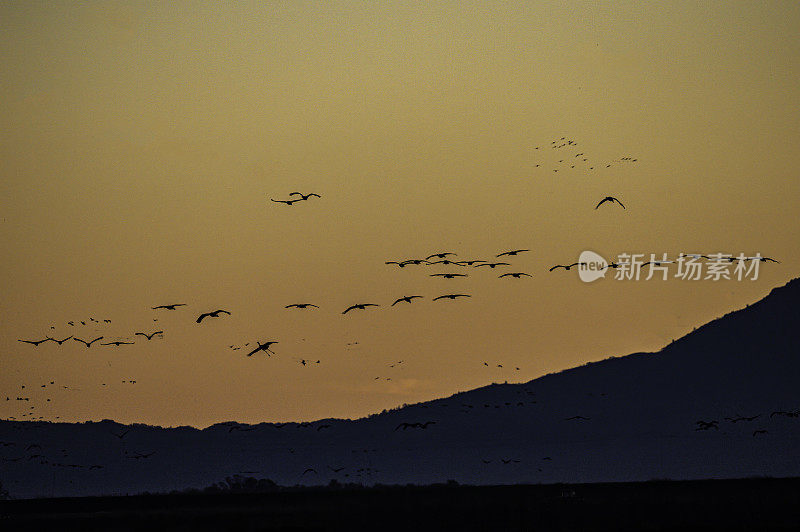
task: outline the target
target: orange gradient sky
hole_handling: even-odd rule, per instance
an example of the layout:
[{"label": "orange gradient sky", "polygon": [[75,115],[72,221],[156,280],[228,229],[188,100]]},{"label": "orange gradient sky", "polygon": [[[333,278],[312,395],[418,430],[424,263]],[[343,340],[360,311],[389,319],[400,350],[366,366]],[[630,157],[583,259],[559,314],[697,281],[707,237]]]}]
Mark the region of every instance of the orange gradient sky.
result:
[{"label": "orange gradient sky", "polygon": [[[259,422],[359,416],[496,382],[520,382],[586,362],[660,347],[705,322],[758,299],[800,273],[800,178],[800,5],[794,2],[342,2],[241,3],[0,3],[0,139],[0,228],[2,295],[0,299],[0,418],[94,420],[204,426],[221,421]],[[619,253],[760,253],[782,261],[761,265],[758,281],[616,281],[611,277],[585,285],[574,272],[547,269],[576,258],[586,248],[613,259]],[[504,269],[384,265],[385,261],[424,257],[439,251],[455,251],[460,259],[486,259],[515,248],[529,248]],[[87,349],[75,341],[30,346],[17,340],[72,336],[132,340],[136,345]],[[277,339],[271,358],[228,347]],[[271,202],[296,190],[323,195],[291,206]],[[233,314],[195,324],[198,314],[221,307]],[[426,296],[412,305],[388,305],[409,293]],[[620,198],[628,208],[595,204],[607,194]],[[469,293],[470,299],[432,302],[438,294]],[[428,276],[449,270],[470,276],[451,280]],[[382,307],[340,314],[360,301]],[[153,305],[188,303],[174,311],[151,311]],[[315,303],[320,309],[284,309],[297,301]],[[526,271],[532,278],[497,278],[508,271]],[[561,136],[577,144],[559,149],[549,147]],[[165,331],[149,342],[134,332]],[[304,368],[299,359],[321,360]]]}]

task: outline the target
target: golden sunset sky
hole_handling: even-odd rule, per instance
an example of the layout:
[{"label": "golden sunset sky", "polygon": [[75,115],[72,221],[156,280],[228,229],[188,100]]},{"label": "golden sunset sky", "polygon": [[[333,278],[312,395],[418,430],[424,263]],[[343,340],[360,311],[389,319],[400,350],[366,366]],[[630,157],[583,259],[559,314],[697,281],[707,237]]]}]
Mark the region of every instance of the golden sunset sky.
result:
[{"label": "golden sunset sky", "polygon": [[[222,421],[259,422],[360,416],[497,382],[521,382],[587,362],[661,347],[713,318],[751,303],[800,273],[800,148],[800,5],[796,2],[286,2],[0,2],[0,230],[2,294],[0,298],[0,418],[72,421],[97,420],[203,426]],[[761,263],[758,280],[615,280],[612,275],[588,285],[573,271],[547,271],[552,265],[575,262],[583,249],[614,259],[619,253],[724,253],[773,256],[782,263]],[[447,250],[462,259],[485,259],[518,247],[530,249],[497,268],[384,265]],[[33,346],[17,340],[105,337],[89,349],[74,341]],[[271,358],[231,347],[275,339]],[[295,191],[322,195],[290,206],[272,202]],[[200,313],[217,309],[233,313],[195,323]],[[471,299],[431,301],[446,292],[471,294]],[[426,298],[389,307],[395,299],[413,293]],[[438,272],[468,273],[467,278],[430,278]],[[382,305],[341,315],[353,303]],[[595,207],[608,194],[626,204]],[[531,278],[497,278],[507,272],[529,272]],[[168,303],[187,303],[173,311],[150,309]],[[99,346],[111,340],[135,340],[135,345]],[[165,331],[149,341],[134,332]],[[321,308],[284,309],[305,301]]]}]

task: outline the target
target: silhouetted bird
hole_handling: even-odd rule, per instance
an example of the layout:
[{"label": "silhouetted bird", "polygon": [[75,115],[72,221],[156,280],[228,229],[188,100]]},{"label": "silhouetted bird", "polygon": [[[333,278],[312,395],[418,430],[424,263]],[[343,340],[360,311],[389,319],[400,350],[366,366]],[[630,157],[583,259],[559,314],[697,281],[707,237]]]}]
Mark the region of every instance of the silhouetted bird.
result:
[{"label": "silhouetted bird", "polygon": [[451,273],[439,273],[435,274],[431,274],[430,276],[437,276],[442,277],[447,279],[451,279],[457,277],[463,277],[468,276],[467,274]]},{"label": "silhouetted bird", "polygon": [[285,306],[286,309],[295,307],[293,308],[304,309],[310,307],[319,308],[319,307],[313,304],[307,303],[300,303],[298,304],[292,304]]},{"label": "silhouetted bird", "polygon": [[318,198],[321,198],[321,196],[315,193],[301,194],[303,193],[297,192],[293,192],[289,194],[290,196],[295,195],[299,195],[302,199],[303,200],[308,200],[309,197],[314,196]]},{"label": "silhouetted bird", "polygon": [[551,272],[558,268],[564,268],[565,270],[569,270],[573,267],[577,265],[583,265],[587,263],[580,262],[576,262],[569,265],[557,265],[550,268],[549,271]]},{"label": "silhouetted bird", "polygon": [[118,434],[114,432],[109,432],[118,438],[121,439],[130,432],[130,429],[129,429],[127,430],[126,430],[120,434]]},{"label": "silhouetted bird", "polygon": [[141,332],[136,332],[135,335],[141,335],[145,337],[149,340],[150,340],[157,334],[161,334],[164,332],[160,330],[161,331],[156,331],[152,333],[149,335],[145,333]]},{"label": "silhouetted bird", "polygon": [[616,198],[611,196],[607,196],[600,201],[595,208],[595,209],[599,208],[599,206],[606,202],[611,202],[611,203],[615,202],[617,203],[625,209],[625,206]]},{"label": "silhouetted bird", "polygon": [[415,298],[421,298],[424,296],[415,295],[411,295],[413,296],[405,296],[394,301],[390,306],[394,306],[396,304],[400,302],[404,302],[411,303],[411,300]]},{"label": "silhouetted bird", "polygon": [[209,317],[219,317],[219,314],[222,313],[230,315],[232,314],[230,312],[225,310],[220,309],[215,311],[201,314],[198,318],[197,317],[196,323],[200,323],[204,318]]},{"label": "silhouetted bird", "polygon": [[580,415],[577,415],[567,418],[564,419],[568,421],[571,420],[589,420],[591,419]]},{"label": "silhouetted bird", "polygon": [[286,200],[277,200],[270,198],[273,202],[283,203],[292,206],[294,202],[295,203],[300,202],[298,201],[303,201],[302,199]]},{"label": "silhouetted bird", "polygon": [[313,472],[314,474],[318,474],[316,470],[312,468],[308,468],[304,470],[303,475],[307,474],[305,473]]},{"label": "silhouetted bird", "polygon": [[796,410],[798,411],[775,411],[770,414],[770,418],[771,418],[776,415],[781,415],[786,417],[795,418],[800,417],[800,410]]},{"label": "silhouetted bird", "polygon": [[506,273],[499,276],[499,278],[501,278],[509,276],[515,278],[519,278],[522,276],[527,276],[532,277],[531,275],[526,273],[520,272],[517,272],[513,273]]},{"label": "silhouetted bird", "polygon": [[125,345],[132,345],[135,343],[134,342],[114,341],[113,342],[103,343],[99,344],[102,345],[112,345],[116,346]]},{"label": "silhouetted bird", "polygon": [[430,265],[442,264],[446,265],[450,265],[463,266],[456,261],[452,261],[448,259],[442,259],[440,260],[427,263]]},{"label": "silhouetted bird", "polygon": [[748,257],[747,260],[757,260],[761,262],[765,262],[770,261],[776,263],[780,263],[780,262],[774,259],[767,257],[761,257],[755,256],[757,257]]},{"label": "silhouetted bird", "polygon": [[52,339],[48,337],[42,340],[34,341],[32,341],[19,339],[18,341],[25,343],[31,344],[37,347],[40,344],[50,340]]},{"label": "silhouetted bird", "polygon": [[450,252],[445,252],[441,253],[438,253],[430,255],[425,258],[425,260],[430,260],[431,258],[435,258],[444,259],[448,256],[451,255],[455,256],[457,254]]},{"label": "silhouetted bird", "polygon": [[494,263],[488,263],[478,264],[473,267],[482,267],[487,266],[493,269],[498,266],[509,265],[511,264],[509,263],[501,262],[498,262]]},{"label": "silhouetted bird", "polygon": [[364,310],[365,310],[367,306],[381,306],[377,304],[372,304],[366,303],[364,304],[356,304],[349,307],[342,312],[342,314],[345,314],[351,310],[357,309]]},{"label": "silhouetted bird", "polygon": [[278,343],[277,341],[270,341],[263,343],[257,342],[258,346],[253,350],[247,354],[248,358],[259,351],[265,351],[270,357],[270,353],[275,354],[268,348],[272,345]]},{"label": "silhouetted bird", "polygon": [[740,421],[752,421],[757,418],[760,417],[760,414],[757,415],[749,417],[742,416],[738,416],[734,418],[729,417],[725,417],[724,419],[733,423],[736,423]]},{"label": "silhouetted bird", "polygon": [[90,348],[92,343],[93,343],[104,338],[103,336],[94,339],[88,342],[84,340],[77,338],[78,337],[72,338],[76,341],[83,343],[88,348]]},{"label": "silhouetted bird", "polygon": [[708,422],[701,420],[696,422],[697,427],[695,429],[696,431],[713,429],[717,430],[719,429],[718,425],[718,421],[714,420]]},{"label": "silhouetted bird", "polygon": [[503,256],[515,256],[522,252],[526,252],[531,250],[525,249],[519,249],[517,250],[510,251],[499,253],[501,254],[496,255],[497,259]]},{"label": "silhouetted bird", "polygon": [[58,340],[50,337],[47,338],[59,344],[60,345],[64,343],[66,341],[74,337],[70,336],[62,340]]},{"label": "silhouetted bird", "polygon": [[481,262],[487,262],[487,261],[480,259],[476,260],[473,260],[457,261],[453,264],[456,264],[464,266],[471,266],[476,263]]},{"label": "silhouetted bird", "polygon": [[463,294],[447,294],[436,297],[432,300],[435,301],[441,299],[449,299],[454,300],[458,297],[471,297],[471,295]]},{"label": "silhouetted bird", "polygon": [[151,308],[153,309],[158,309],[175,310],[177,306],[186,306],[186,304],[171,304],[167,305],[161,305],[154,307]]}]

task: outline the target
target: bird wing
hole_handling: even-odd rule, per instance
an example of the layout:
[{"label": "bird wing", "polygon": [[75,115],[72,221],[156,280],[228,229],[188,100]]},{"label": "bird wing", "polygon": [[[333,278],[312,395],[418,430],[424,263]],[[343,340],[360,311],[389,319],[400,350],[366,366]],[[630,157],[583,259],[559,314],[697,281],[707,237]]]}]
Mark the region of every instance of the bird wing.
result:
[{"label": "bird wing", "polygon": [[249,353],[246,355],[249,357],[261,350],[263,349],[261,348],[263,347],[259,346]]},{"label": "bird wing", "polygon": [[358,308],[356,307],[358,306],[354,305],[347,308],[347,309],[342,312],[342,314],[345,314],[351,310]]},{"label": "bird wing", "polygon": [[613,201],[616,201],[619,205],[623,207],[623,209],[627,209],[626,208],[621,201],[616,198],[613,198]]},{"label": "bird wing", "polygon": [[599,202],[596,206],[595,209],[599,208],[599,206],[603,204],[605,202],[609,200],[606,198],[605,198]]},{"label": "bird wing", "polygon": [[197,318],[196,323],[200,323],[204,318],[209,316],[212,314],[210,313],[203,313]]}]

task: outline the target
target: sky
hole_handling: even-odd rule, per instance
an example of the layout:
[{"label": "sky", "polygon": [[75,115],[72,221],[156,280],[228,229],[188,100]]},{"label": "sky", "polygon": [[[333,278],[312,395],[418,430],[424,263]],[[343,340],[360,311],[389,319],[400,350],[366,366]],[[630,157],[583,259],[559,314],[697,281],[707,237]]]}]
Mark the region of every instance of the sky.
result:
[{"label": "sky", "polygon": [[[357,417],[498,382],[521,382],[591,361],[660,348],[713,318],[752,303],[799,274],[800,134],[800,6],[795,2],[338,2],[169,2],[0,2],[0,248],[0,316],[0,418],[69,421],[110,419],[166,426]],[[585,249],[612,260],[620,254],[740,253],[773,257],[781,263],[761,263],[757,280],[681,280],[673,263],[667,280],[616,280],[613,271],[594,283],[582,283],[577,272],[550,267],[575,262]],[[502,251],[528,249],[495,268],[386,263],[454,251],[453,260],[492,259]],[[88,348],[76,341],[26,344],[47,337],[104,338]],[[275,203],[296,191],[321,195],[290,205]],[[195,322],[201,312],[225,308],[230,314]],[[247,352],[270,339],[274,354]],[[606,196],[616,196],[627,208],[608,203],[594,208]],[[341,314],[356,302],[381,305]],[[470,294],[470,298],[432,301],[448,293]],[[425,297],[390,307],[394,300],[411,294]],[[466,273],[469,277],[445,279],[431,273]],[[292,303],[313,303],[320,308],[284,308]],[[525,272],[532,277],[498,278],[508,272]],[[101,346],[109,341],[133,341],[133,345]],[[185,302],[173,311],[151,307]],[[151,341],[134,333],[160,331]]]}]

